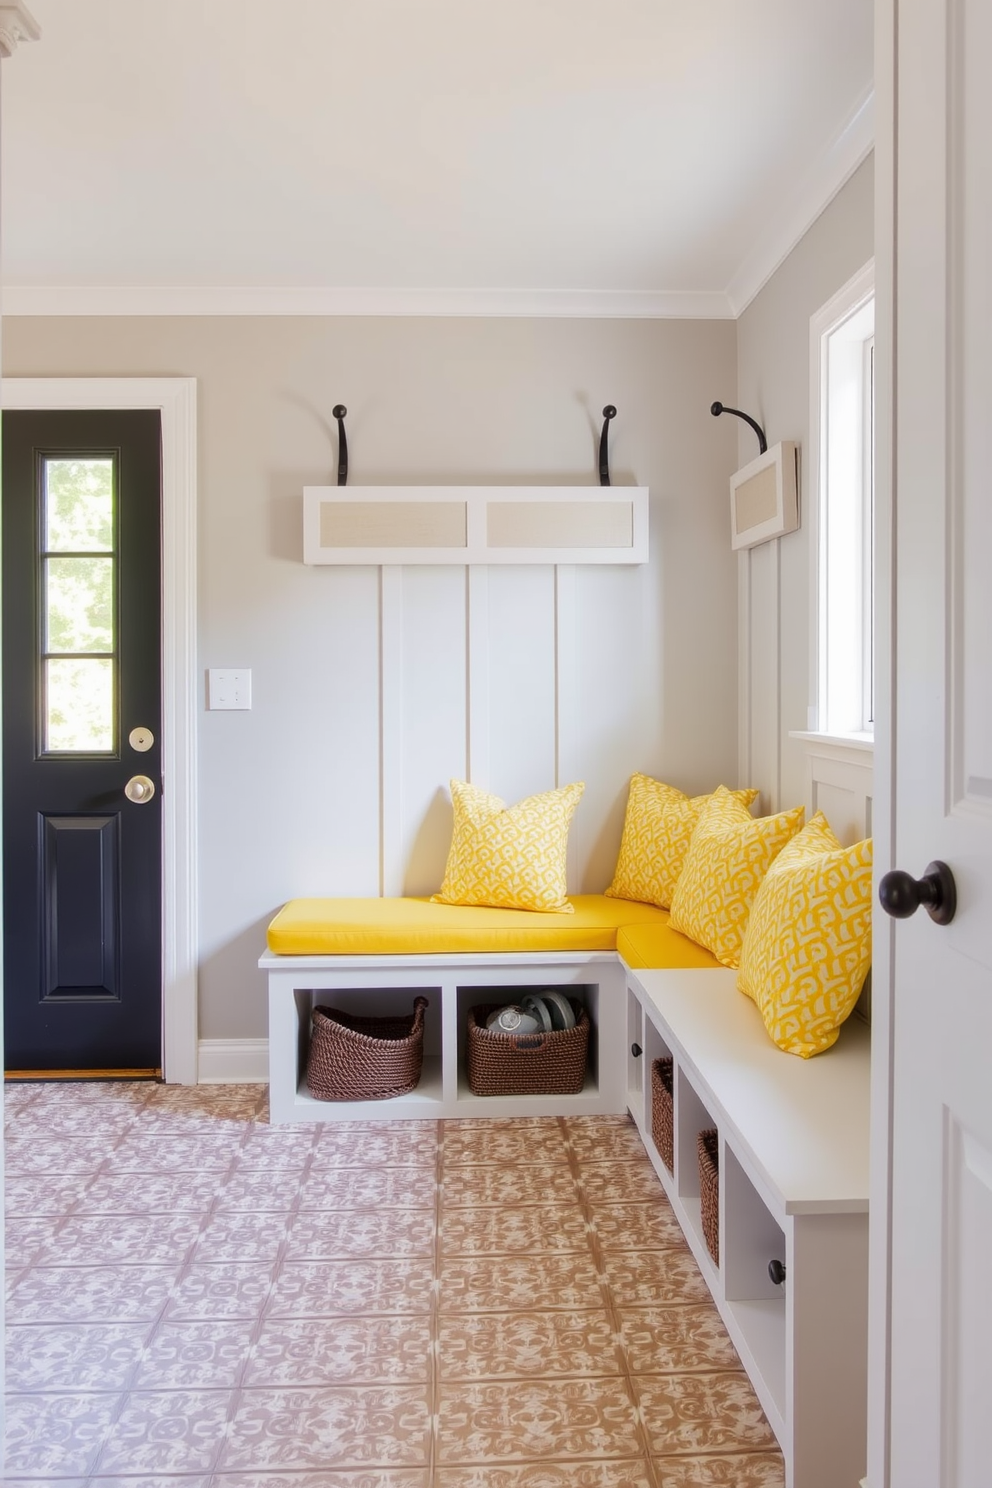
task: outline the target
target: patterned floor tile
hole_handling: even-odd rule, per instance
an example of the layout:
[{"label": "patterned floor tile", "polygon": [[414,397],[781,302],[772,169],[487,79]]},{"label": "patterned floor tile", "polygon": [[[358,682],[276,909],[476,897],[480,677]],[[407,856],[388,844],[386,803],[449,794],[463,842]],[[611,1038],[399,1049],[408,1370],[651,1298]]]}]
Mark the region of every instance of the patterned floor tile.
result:
[{"label": "patterned floor tile", "polygon": [[139,1359],[149,1324],[102,1324],[80,1323],[8,1327],[6,1334],[6,1384],[9,1391],[23,1392],[60,1390],[71,1391],[119,1391],[124,1389],[130,1374]]},{"label": "patterned floor tile", "polygon": [[199,1216],[187,1214],[115,1215],[110,1220],[107,1215],[75,1214],[62,1221],[57,1234],[50,1238],[39,1259],[39,1264],[68,1266],[121,1265],[134,1263],[163,1264],[183,1260],[197,1238],[200,1222]]},{"label": "patterned floor tile", "polygon": [[301,1209],[434,1208],[437,1190],[433,1168],[396,1168],[313,1170],[300,1189],[300,1205]]},{"label": "patterned floor tile", "polygon": [[160,1474],[205,1472],[212,1467],[222,1440],[235,1396],[229,1391],[203,1391],[184,1389],[159,1392],[134,1392],[127,1396],[119,1416],[112,1426],[97,1462],[98,1473],[107,1476],[122,1472]]},{"label": "patterned floor tile", "polygon": [[231,1261],[239,1260],[270,1264],[275,1260],[280,1246],[286,1239],[288,1217],[285,1213],[251,1212],[222,1213],[215,1210],[204,1224],[197,1241],[193,1258],[196,1263]]},{"label": "patterned floor tile", "polygon": [[7,1323],[116,1322],[152,1322],[166,1301],[177,1272],[176,1266],[129,1265],[113,1267],[35,1267],[21,1273],[8,1296]]},{"label": "patterned floor tile", "polygon": [[430,1404],[426,1387],[376,1386],[309,1390],[259,1388],[243,1392],[222,1453],[220,1467],[229,1472],[239,1469],[360,1467],[364,1465],[399,1466],[427,1466],[430,1447]]},{"label": "patterned floor tile", "polygon": [[615,1303],[620,1307],[678,1302],[707,1302],[710,1298],[709,1290],[689,1250],[671,1250],[622,1253],[608,1251],[604,1256],[604,1269]]},{"label": "patterned floor tile", "polygon": [[535,1204],[518,1208],[480,1208],[446,1209],[442,1216],[440,1236],[442,1254],[448,1255],[516,1256],[522,1254],[540,1255],[542,1266],[549,1252],[589,1253],[589,1239],[584,1219],[578,1206],[547,1206]]},{"label": "patterned floor tile", "polygon": [[432,1255],[435,1241],[435,1219],[433,1210],[397,1210],[380,1211],[346,1211],[342,1213],[311,1211],[301,1212],[293,1217],[288,1234],[286,1256],[292,1260],[358,1257],[378,1258]]},{"label": "patterned floor tile", "polygon": [[[140,1476],[115,1477],[99,1477],[88,1479],[85,1488],[213,1488],[214,1479],[200,1476],[191,1477],[184,1474],[180,1480],[171,1474],[165,1476],[140,1474]],[[55,1488],[63,1488],[59,1483]]]},{"label": "patterned floor tile", "polygon": [[74,1394],[10,1395],[6,1407],[5,1468],[7,1473],[70,1475],[87,1473],[96,1458],[119,1403],[118,1395],[112,1394]]},{"label": "patterned floor tile", "polygon": [[213,1175],[202,1175],[196,1172],[129,1174],[98,1175],[84,1191],[76,1205],[76,1212],[84,1214],[152,1214],[203,1213],[211,1207],[218,1192],[217,1178]]},{"label": "patterned floor tile", "polygon": [[20,1215],[31,1216],[53,1215],[58,1216],[68,1213],[84,1198],[93,1183],[101,1181],[86,1175],[24,1175],[18,1176],[8,1172],[5,1184],[5,1208],[8,1217]]},{"label": "patterned floor tile", "polygon": [[445,1163],[442,1201],[446,1209],[478,1205],[575,1204],[577,1200],[575,1183],[567,1164],[497,1164],[451,1167]]},{"label": "patterned floor tile", "polygon": [[[434,1488],[434,1481],[428,1468],[378,1469],[283,1473],[279,1472],[239,1472],[232,1475],[220,1474],[210,1479],[210,1488]],[[99,1483],[94,1482],[93,1488],[103,1488]]]},{"label": "patterned floor tile", "polygon": [[640,1456],[635,1409],[623,1381],[610,1379],[596,1380],[525,1381],[479,1384],[444,1384],[440,1387],[437,1461],[440,1466],[492,1463],[539,1458],[562,1462],[575,1458]]},{"label": "patterned floor tile", "polygon": [[12,1215],[7,1217],[5,1225],[5,1263],[8,1268],[28,1266],[43,1255],[63,1221],[60,1216],[52,1215],[22,1216]]},{"label": "patterned floor tile", "polygon": [[431,1330],[428,1316],[408,1316],[319,1319],[267,1319],[252,1350],[244,1382],[245,1386],[317,1387],[338,1384],[429,1383],[432,1370]]},{"label": "patterned floor tile", "polygon": [[714,1372],[656,1377],[638,1377],[636,1386],[642,1413],[653,1451],[659,1454],[702,1453],[745,1448],[766,1449],[775,1447],[775,1440],[748,1379],[743,1373]]},{"label": "patterned floor tile", "polygon": [[654,1488],[654,1483],[643,1460],[631,1461],[547,1463],[518,1465],[483,1465],[472,1467],[441,1468],[436,1475],[433,1488]]},{"label": "patterned floor tile", "polygon": [[664,1196],[662,1184],[646,1156],[640,1162],[608,1163],[582,1162],[580,1169],[580,1183],[590,1203],[601,1204],[612,1202],[633,1202],[639,1200],[658,1200]]},{"label": "patterned floor tile", "polygon": [[310,1160],[314,1151],[316,1130],[286,1133],[280,1128],[274,1128],[253,1126],[246,1129],[238,1153],[238,1170],[255,1169],[273,1169],[280,1172],[302,1169]]},{"label": "patterned floor tile", "polygon": [[5,1143],[5,1165],[8,1175],[23,1174],[29,1176],[65,1174],[93,1175],[113,1153],[113,1143],[100,1138],[82,1136],[67,1138],[49,1136],[38,1138],[18,1132]]},{"label": "patterned floor tile", "polygon": [[765,1453],[745,1454],[734,1453],[711,1456],[687,1456],[679,1458],[666,1458],[659,1461],[658,1470],[661,1488],[785,1488],[784,1460],[778,1451]]},{"label": "patterned floor tile", "polygon": [[257,1318],[268,1299],[272,1280],[271,1269],[267,1264],[254,1262],[225,1262],[202,1264],[194,1262],[185,1271],[170,1297],[165,1315],[171,1321],[181,1320],[234,1319]]},{"label": "patterned floor tile", "polygon": [[550,1127],[524,1128],[497,1126],[484,1122],[480,1130],[473,1126],[452,1127],[451,1123],[445,1123],[443,1147],[445,1174],[450,1177],[450,1169],[466,1164],[490,1163],[494,1164],[567,1163],[568,1153],[564,1136],[557,1124]]},{"label": "patterned floor tile", "polygon": [[539,1253],[539,1263],[530,1255],[510,1255],[480,1259],[464,1258],[444,1258],[440,1268],[439,1307],[443,1315],[533,1308],[539,1293],[541,1311],[561,1308],[571,1310],[602,1307],[604,1299],[602,1286],[594,1261],[587,1255]]},{"label": "patterned floor tile", "polygon": [[66,1137],[83,1137],[98,1140],[109,1146],[126,1132],[132,1129],[139,1117],[140,1108],[130,1105],[116,1105],[105,1103],[69,1104],[64,1102],[56,1105],[37,1103],[23,1110],[17,1121],[16,1131],[19,1137],[31,1137],[35,1140]]},{"label": "patterned floor tile", "polygon": [[267,1317],[327,1317],[337,1315],[368,1315],[425,1313],[430,1311],[434,1286],[432,1261],[421,1258],[373,1261],[340,1260],[321,1262],[285,1262],[275,1282],[267,1311]]},{"label": "patterned floor tile", "polygon": [[143,1391],[185,1388],[196,1389],[232,1389],[239,1383],[249,1351],[254,1322],[249,1320],[225,1322],[215,1320],[208,1322],[165,1322],[158,1326],[143,1353],[131,1389]]},{"label": "patterned floor tile", "polygon": [[105,1171],[109,1174],[183,1172],[225,1169],[230,1167],[238,1149],[238,1139],[233,1135],[147,1137],[142,1135],[125,1137],[107,1162]]},{"label": "patterned floor tile", "polygon": [[620,1251],[687,1248],[683,1232],[666,1197],[662,1194],[654,1200],[631,1203],[591,1203],[590,1210],[600,1247],[605,1251],[614,1250]]},{"label": "patterned floor tile", "polygon": [[318,1138],[315,1164],[320,1169],[339,1167],[378,1167],[411,1166],[433,1168],[436,1161],[438,1144],[435,1123],[424,1122],[416,1129],[395,1129],[392,1124],[358,1134],[342,1132],[333,1124],[322,1128]]},{"label": "patterned floor tile", "polygon": [[[487,1313],[441,1319],[439,1329],[439,1368],[441,1380],[461,1381],[507,1378],[552,1378],[558,1376],[592,1376],[619,1375],[620,1369],[612,1323],[605,1309],[585,1312],[535,1312]],[[541,1304],[540,1276],[536,1277],[535,1302]]]},{"label": "patterned floor tile", "polygon": [[644,1147],[636,1127],[632,1120],[620,1120],[616,1125],[606,1124],[600,1121],[590,1122],[588,1118],[569,1118],[566,1123],[568,1140],[573,1153],[580,1163],[589,1162],[644,1162]]},{"label": "patterned floor tile", "polygon": [[622,1334],[632,1372],[641,1374],[704,1370],[738,1370],[743,1367],[714,1305],[707,1303],[651,1308],[622,1308],[619,1312]]},{"label": "patterned floor tile", "polygon": [[284,1175],[270,1169],[235,1169],[226,1178],[212,1185],[219,1209],[225,1211],[275,1212],[290,1210],[301,1190],[301,1172]]}]

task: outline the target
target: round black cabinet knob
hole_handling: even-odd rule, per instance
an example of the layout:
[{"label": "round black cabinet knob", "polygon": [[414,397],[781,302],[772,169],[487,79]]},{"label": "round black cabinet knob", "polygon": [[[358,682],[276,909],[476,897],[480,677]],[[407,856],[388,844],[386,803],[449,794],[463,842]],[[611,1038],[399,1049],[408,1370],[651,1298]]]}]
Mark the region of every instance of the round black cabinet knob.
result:
[{"label": "round black cabinet knob", "polygon": [[768,1273],[771,1280],[777,1286],[782,1285],[786,1278],[786,1268],[784,1264],[777,1259],[772,1259],[768,1265]]},{"label": "round black cabinet knob", "polygon": [[936,924],[945,925],[950,923],[956,911],[956,885],[950,868],[944,862],[936,861],[928,865],[922,878],[915,881],[908,872],[893,870],[885,874],[879,883],[879,900],[886,913],[897,919],[909,918],[922,904]]},{"label": "round black cabinet knob", "polygon": [[635,1059],[641,1057],[643,1052],[642,1048],[638,1043],[634,1042],[631,1046],[631,1054]]}]

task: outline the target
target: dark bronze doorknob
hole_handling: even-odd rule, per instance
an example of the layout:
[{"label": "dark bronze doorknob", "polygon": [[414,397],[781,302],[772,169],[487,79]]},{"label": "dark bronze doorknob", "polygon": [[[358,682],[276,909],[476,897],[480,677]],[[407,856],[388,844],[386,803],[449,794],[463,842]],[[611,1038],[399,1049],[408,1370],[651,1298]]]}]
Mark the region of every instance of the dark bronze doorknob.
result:
[{"label": "dark bronze doorknob", "polygon": [[883,876],[879,885],[879,900],[883,909],[891,916],[898,919],[909,918],[922,904],[936,924],[945,925],[953,920],[956,909],[956,885],[950,868],[944,862],[934,861],[928,865],[922,878],[916,881],[906,871],[892,870]]}]

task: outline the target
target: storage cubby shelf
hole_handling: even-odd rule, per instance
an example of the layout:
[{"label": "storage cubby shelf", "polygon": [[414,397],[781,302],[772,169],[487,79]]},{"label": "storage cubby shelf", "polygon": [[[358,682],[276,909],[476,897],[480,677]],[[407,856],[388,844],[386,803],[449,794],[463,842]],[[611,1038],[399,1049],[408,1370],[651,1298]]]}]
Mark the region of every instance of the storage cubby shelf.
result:
[{"label": "storage cubby shelf", "polygon": [[[627,1033],[646,1059],[672,1056],[676,1167],[670,1174],[652,1141],[650,1080],[628,1069],[629,1106],[658,1176],[784,1453],[787,1488],[832,1488],[861,1478],[866,1462],[868,1171],[870,1053],[868,1028],[850,1019],[834,1049],[808,1062],[783,1053],[769,1040],[755,1005],[736,990],[736,971],[691,969],[628,972]],[[702,1234],[696,1135],[706,1125],[719,1133],[720,1265],[713,1265]],[[785,1265],[785,1282],[776,1286],[767,1269],[773,1259]],[[630,1052],[627,1065],[641,1060]]]},{"label": "storage cubby shelf", "polygon": [[[622,1009],[625,992],[624,970],[614,953],[569,952],[535,961],[525,955],[368,958],[264,955],[259,963],[269,980],[270,1120],[275,1124],[286,1122],[386,1121],[399,1118],[432,1119],[470,1116],[529,1117],[570,1113],[578,1115],[622,1113],[626,1104]],[[468,1087],[465,1056],[467,1008],[543,987],[555,987],[584,1003],[591,1023],[587,1071],[583,1091],[573,1094],[475,1096]],[[418,993],[428,997],[423,1075],[415,1091],[396,1099],[341,1102],[317,1100],[306,1090],[305,1075],[312,1007],[322,1005],[375,1014],[409,1012]]]}]

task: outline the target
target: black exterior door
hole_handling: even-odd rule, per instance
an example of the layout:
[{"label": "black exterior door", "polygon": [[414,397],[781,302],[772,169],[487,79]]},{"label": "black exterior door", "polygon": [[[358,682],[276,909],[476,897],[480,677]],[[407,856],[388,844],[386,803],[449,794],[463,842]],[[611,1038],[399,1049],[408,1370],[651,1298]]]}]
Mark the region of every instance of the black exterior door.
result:
[{"label": "black exterior door", "polygon": [[3,865],[5,1057],[7,1070],[155,1070],[161,1065],[161,689],[160,668],[161,432],[158,412],[38,412],[4,412],[2,419],[3,611]]}]

